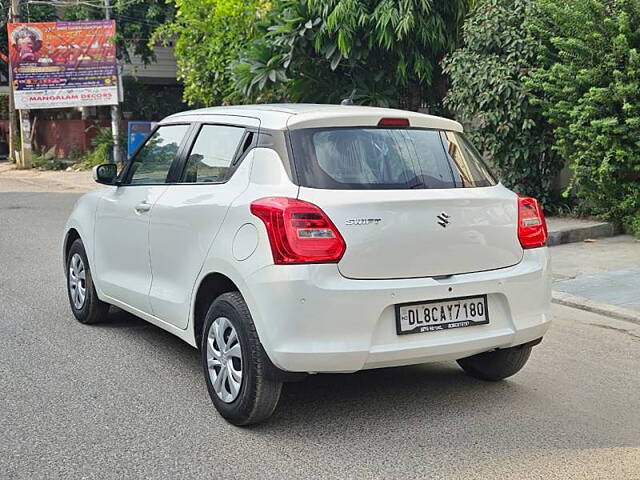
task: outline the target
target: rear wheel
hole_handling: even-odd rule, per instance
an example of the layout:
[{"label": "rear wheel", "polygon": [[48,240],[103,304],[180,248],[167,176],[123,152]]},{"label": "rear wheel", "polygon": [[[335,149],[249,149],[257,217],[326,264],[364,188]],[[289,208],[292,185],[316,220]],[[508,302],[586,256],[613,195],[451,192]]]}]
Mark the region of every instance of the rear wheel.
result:
[{"label": "rear wheel", "polygon": [[73,242],[67,256],[67,288],[70,305],[73,313],[77,320],[84,324],[91,324],[99,322],[105,319],[109,309],[109,305],[99,299],[96,293],[92,278],[91,272],[82,240],[78,239]]},{"label": "rear wheel", "polygon": [[268,377],[269,360],[260,342],[248,308],[239,292],[230,292],[221,295],[212,303],[206,315],[201,344],[201,359],[208,391],[217,411],[230,423],[241,426],[257,423],[265,420],[271,416],[277,405],[283,383]]},{"label": "rear wheel", "polygon": [[461,359],[457,361],[466,373],[476,378],[489,381],[498,381],[504,379],[513,375],[522,369],[528,360],[532,349],[532,346],[517,346],[512,348],[502,349],[482,353]]}]

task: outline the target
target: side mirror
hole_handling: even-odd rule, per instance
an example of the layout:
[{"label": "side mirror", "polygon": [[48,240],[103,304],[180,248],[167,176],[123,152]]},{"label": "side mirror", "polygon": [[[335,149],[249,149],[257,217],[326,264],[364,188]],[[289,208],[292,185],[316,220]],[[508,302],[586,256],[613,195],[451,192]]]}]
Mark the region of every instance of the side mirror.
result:
[{"label": "side mirror", "polygon": [[116,164],[102,164],[94,167],[92,172],[94,181],[101,184],[110,185],[114,185],[117,177],[117,168]]}]

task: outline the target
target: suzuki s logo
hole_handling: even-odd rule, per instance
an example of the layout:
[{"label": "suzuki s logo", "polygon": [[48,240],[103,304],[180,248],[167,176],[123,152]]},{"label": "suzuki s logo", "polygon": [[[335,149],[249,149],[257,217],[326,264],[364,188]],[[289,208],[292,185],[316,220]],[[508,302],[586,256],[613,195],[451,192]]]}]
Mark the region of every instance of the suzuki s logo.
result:
[{"label": "suzuki s logo", "polygon": [[450,217],[447,213],[443,211],[438,215],[437,216],[438,223],[441,227],[446,228],[448,225],[450,221],[449,219]]},{"label": "suzuki s logo", "polygon": [[372,225],[376,225],[382,220],[379,218],[357,218],[353,219],[348,219],[345,221],[345,225],[355,225],[359,226],[368,225],[374,224]]}]

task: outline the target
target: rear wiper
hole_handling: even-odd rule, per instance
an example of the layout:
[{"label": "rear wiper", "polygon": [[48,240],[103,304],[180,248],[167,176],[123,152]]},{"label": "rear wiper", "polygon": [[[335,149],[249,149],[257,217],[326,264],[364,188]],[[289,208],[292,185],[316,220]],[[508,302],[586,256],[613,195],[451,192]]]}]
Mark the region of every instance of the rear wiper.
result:
[{"label": "rear wiper", "polygon": [[414,185],[409,187],[410,189],[425,188],[426,188],[426,185],[422,182],[420,182]]}]

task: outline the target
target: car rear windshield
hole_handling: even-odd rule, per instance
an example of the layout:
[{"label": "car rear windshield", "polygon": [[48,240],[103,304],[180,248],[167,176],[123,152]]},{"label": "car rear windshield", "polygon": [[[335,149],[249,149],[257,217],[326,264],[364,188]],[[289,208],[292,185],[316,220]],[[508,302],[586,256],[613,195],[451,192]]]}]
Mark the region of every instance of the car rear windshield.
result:
[{"label": "car rear windshield", "polygon": [[324,189],[437,189],[493,186],[496,181],[482,160],[481,155],[461,133],[423,129],[405,128],[348,127],[344,128],[316,128],[295,130],[291,131],[291,141],[296,172],[300,186]]}]

